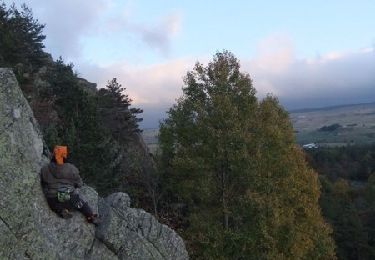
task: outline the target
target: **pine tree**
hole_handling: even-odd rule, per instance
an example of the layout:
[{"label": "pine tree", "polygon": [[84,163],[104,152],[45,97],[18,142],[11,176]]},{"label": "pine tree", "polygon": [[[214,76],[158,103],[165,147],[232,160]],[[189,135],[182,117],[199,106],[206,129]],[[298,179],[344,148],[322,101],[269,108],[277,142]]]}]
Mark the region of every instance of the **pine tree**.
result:
[{"label": "pine tree", "polygon": [[[126,89],[119,84],[116,78],[112,78],[105,87],[98,91],[98,111],[100,116],[100,120],[103,127],[109,130],[110,134],[120,147],[120,153],[122,157],[119,163],[119,176],[121,180],[117,183],[118,189],[125,190],[131,195],[133,203],[138,206],[146,207],[152,204],[150,201],[155,198],[152,194],[153,190],[153,166],[152,161],[147,153],[147,148],[142,146],[143,142],[141,135],[141,130],[138,124],[143,119],[138,117],[143,111],[141,109],[131,107],[132,101],[126,93]],[[155,205],[152,207],[155,209]]]},{"label": "pine tree", "polygon": [[125,93],[125,89],[122,85],[118,83],[116,78],[114,78],[110,81],[109,81],[105,88],[100,89],[98,93],[99,111],[102,117],[102,119],[106,127],[110,129],[114,138],[120,142],[122,138],[122,142],[126,141],[130,137],[135,133],[142,131],[139,128],[138,124],[142,119],[136,116],[144,111],[138,108],[130,108],[132,100]]},{"label": "pine tree", "polygon": [[44,46],[43,41],[46,37],[43,34],[44,25],[39,23],[37,19],[33,18],[32,10],[24,4],[21,7],[21,12],[13,4],[8,10],[5,4],[0,4],[0,55],[3,59],[2,65],[13,66],[19,63],[36,68],[38,68],[42,63],[46,56],[46,55],[43,51]]},{"label": "pine tree", "polygon": [[53,101],[53,107],[57,114],[58,119],[50,123],[54,126],[50,128],[51,136],[55,139],[48,139],[48,144],[51,148],[59,142],[68,146],[69,152],[69,158],[80,170],[85,181],[96,188],[100,194],[106,194],[117,189],[120,176],[118,173],[119,167],[119,144],[113,140],[109,131],[101,125],[101,119],[98,113],[98,102],[95,94],[89,94],[79,85],[77,76],[73,71],[73,64],[66,65],[60,57],[49,69],[47,77],[48,77],[50,86],[43,90],[45,96]]},{"label": "pine tree", "polygon": [[184,237],[188,240],[193,257],[204,259],[334,259],[334,248],[329,227],[323,222],[318,204],[319,190],[317,175],[307,167],[303,154],[294,143],[293,132],[287,114],[273,97],[269,97],[258,103],[249,74],[240,72],[240,63],[229,51],[215,54],[213,61],[206,66],[197,63],[193,71],[188,72],[184,82],[183,95],[168,113],[168,118],[160,125],[161,171],[161,180],[170,204],[178,202],[187,204],[187,228],[184,232]]}]

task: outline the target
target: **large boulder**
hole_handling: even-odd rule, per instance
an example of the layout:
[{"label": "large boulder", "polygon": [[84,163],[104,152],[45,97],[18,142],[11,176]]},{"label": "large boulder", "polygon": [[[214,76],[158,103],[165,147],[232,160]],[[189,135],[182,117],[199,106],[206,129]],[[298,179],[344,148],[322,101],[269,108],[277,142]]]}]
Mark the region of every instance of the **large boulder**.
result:
[{"label": "large boulder", "polygon": [[47,163],[44,151],[43,139],[31,110],[19,87],[12,70],[8,69],[0,69],[0,259],[189,259],[182,239],[175,232],[166,226],[159,223],[149,214],[139,209],[130,208],[130,198],[124,193],[113,194],[104,199],[99,197],[94,189],[84,185],[80,192],[98,214],[103,215],[103,223],[97,228],[87,223],[84,217],[77,211],[71,219],[62,219],[50,210],[41,190],[39,172],[43,164]]},{"label": "large boulder", "polygon": [[112,249],[121,259],[187,259],[188,257],[186,250],[180,250],[185,247],[182,239],[171,229],[164,225],[162,225],[150,214],[141,209],[129,208],[130,200],[126,193],[116,193],[109,196],[105,199],[100,199],[99,204],[99,210],[102,214],[103,222],[97,230],[97,236],[107,247]]}]

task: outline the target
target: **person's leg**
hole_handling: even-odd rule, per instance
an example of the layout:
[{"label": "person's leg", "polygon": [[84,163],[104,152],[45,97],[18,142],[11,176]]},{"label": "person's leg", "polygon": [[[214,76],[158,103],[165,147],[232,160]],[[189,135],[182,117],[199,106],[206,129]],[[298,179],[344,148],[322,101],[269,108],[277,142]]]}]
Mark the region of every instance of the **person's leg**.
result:
[{"label": "person's leg", "polygon": [[73,207],[79,211],[87,218],[93,216],[93,212],[87,202],[86,202],[81,198],[80,198],[79,194],[75,193],[74,193],[72,194],[71,195],[71,199],[70,201]]},{"label": "person's leg", "polygon": [[71,196],[70,202],[73,207],[81,212],[86,218],[89,223],[92,223],[97,226],[98,225],[102,222],[101,221],[97,214],[94,214],[91,208],[86,201],[85,201],[81,198],[80,197],[78,193],[72,193]]},{"label": "person's leg", "polygon": [[71,218],[72,216],[69,212],[69,205],[66,205],[66,203],[63,203],[59,202],[57,198],[47,198],[47,201],[51,209],[61,217],[64,218]]}]

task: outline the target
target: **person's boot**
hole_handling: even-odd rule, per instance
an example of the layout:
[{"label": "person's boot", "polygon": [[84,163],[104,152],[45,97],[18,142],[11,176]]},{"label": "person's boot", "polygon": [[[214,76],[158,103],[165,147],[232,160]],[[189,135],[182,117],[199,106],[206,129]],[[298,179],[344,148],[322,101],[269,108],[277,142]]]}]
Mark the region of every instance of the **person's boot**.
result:
[{"label": "person's boot", "polygon": [[102,221],[98,215],[96,214],[92,214],[91,216],[87,217],[88,224],[89,223],[91,223],[95,225],[96,226],[98,226]]},{"label": "person's boot", "polygon": [[65,219],[69,219],[73,217],[73,216],[69,211],[68,209],[63,209],[60,215],[61,217]]}]

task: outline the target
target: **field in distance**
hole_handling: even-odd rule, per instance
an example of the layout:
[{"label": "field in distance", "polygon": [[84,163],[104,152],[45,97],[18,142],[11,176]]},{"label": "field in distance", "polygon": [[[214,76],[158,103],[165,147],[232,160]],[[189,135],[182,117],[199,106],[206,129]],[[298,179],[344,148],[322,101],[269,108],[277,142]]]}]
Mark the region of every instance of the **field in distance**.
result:
[{"label": "field in distance", "polygon": [[[359,144],[366,144],[375,143],[375,103],[370,103],[366,104],[359,104],[338,106],[313,109],[302,109],[289,112],[291,121],[293,125],[297,143],[301,145],[311,143],[315,143],[319,146],[341,146]],[[157,145],[158,128],[152,129],[144,129],[142,134],[145,141],[149,148],[151,153],[156,153]]]},{"label": "field in distance", "polygon": [[316,143],[321,146],[337,146],[359,144],[367,144],[375,142],[375,103],[370,103],[364,104],[347,105],[314,109],[308,109],[292,111],[290,113],[290,117],[295,131],[296,139],[299,144]]}]

